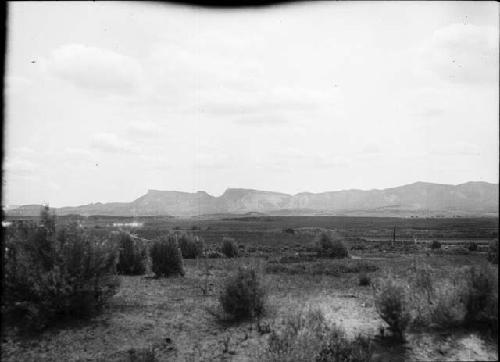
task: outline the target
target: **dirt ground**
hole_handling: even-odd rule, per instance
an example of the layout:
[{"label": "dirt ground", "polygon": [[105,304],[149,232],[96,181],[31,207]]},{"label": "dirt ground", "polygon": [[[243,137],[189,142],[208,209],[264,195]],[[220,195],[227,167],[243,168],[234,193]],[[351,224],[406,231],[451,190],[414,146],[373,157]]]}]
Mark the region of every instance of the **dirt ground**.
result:
[{"label": "dirt ground", "polygon": [[[122,277],[120,289],[104,312],[90,321],[80,322],[47,330],[35,339],[21,339],[8,335],[4,336],[2,343],[2,361],[146,361],[153,353],[159,361],[206,361],[210,360],[249,361],[257,360],[266,347],[268,333],[263,333],[262,326],[272,326],[285,316],[296,310],[308,308],[320,308],[331,322],[343,327],[349,336],[360,334],[377,335],[384,323],[376,314],[371,287],[358,286],[358,273],[345,273],[340,275],[266,274],[263,280],[269,292],[267,315],[258,321],[229,325],[218,322],[213,312],[218,307],[217,298],[221,281],[243,263],[252,264],[263,270],[266,262],[262,259],[241,258],[236,260],[224,259],[209,259],[209,275],[206,281],[206,265],[200,260],[186,260],[186,276],[181,278],[155,279],[149,276]],[[380,347],[374,357],[381,361],[459,361],[474,360],[481,361],[498,359],[498,346],[496,342],[467,331],[456,331],[446,334],[408,333],[408,342],[403,347]],[[377,258],[369,261],[380,266],[380,270],[371,274],[372,278],[378,277],[382,269],[392,268],[395,272],[404,273],[412,266],[415,258],[402,256],[397,258]],[[475,257],[467,256],[429,256],[425,261],[446,272],[447,268],[456,265],[466,265],[475,262]],[[203,294],[205,283],[209,286],[208,295]]]}]

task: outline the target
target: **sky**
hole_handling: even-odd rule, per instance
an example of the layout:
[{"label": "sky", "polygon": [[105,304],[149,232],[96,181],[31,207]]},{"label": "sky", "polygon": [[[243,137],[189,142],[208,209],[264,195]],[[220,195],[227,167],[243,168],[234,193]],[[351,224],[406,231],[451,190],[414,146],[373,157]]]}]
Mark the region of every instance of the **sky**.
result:
[{"label": "sky", "polygon": [[113,201],[131,201],[152,189],[195,192],[201,189],[217,197],[230,187],[297,193],[393,187],[418,181],[457,184],[475,180],[498,183],[499,147],[499,4],[494,2],[345,2],[294,3],[266,8],[210,9],[158,3],[110,2],[9,2],[4,104],[3,205],[47,203],[55,207]]}]

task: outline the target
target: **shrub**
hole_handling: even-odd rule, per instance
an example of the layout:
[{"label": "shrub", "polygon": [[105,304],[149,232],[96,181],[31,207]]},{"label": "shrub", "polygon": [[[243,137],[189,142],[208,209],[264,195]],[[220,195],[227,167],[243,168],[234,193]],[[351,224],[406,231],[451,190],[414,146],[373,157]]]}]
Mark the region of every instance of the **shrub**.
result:
[{"label": "shrub", "polygon": [[431,245],[431,249],[441,249],[441,243],[439,241],[435,240],[433,241],[432,241]]},{"label": "shrub", "polygon": [[383,320],[389,325],[389,329],[392,333],[394,337],[400,340],[404,340],[404,333],[410,321],[410,314],[408,310],[408,303],[407,303],[405,290],[403,286],[398,284],[391,276],[381,281],[381,282],[375,292],[375,303],[378,313]]},{"label": "shrub", "polygon": [[478,250],[478,246],[477,243],[473,242],[470,242],[468,246],[468,250],[472,252],[473,252]]},{"label": "shrub", "polygon": [[183,258],[177,242],[173,236],[167,236],[169,237],[158,238],[153,244],[150,251],[152,264],[152,270],[157,277],[177,275],[184,276]]},{"label": "shrub", "polygon": [[225,284],[219,298],[220,303],[224,312],[234,320],[238,320],[251,319],[262,315],[264,311],[264,305],[266,293],[259,276],[255,269],[240,267],[235,275],[226,280]]},{"label": "shrub", "polygon": [[264,359],[271,361],[369,361],[372,355],[371,344],[368,339],[361,337],[351,340],[347,339],[343,330],[333,325],[328,324],[323,314],[320,310],[307,310],[289,316],[284,319],[279,327],[272,330],[268,341],[268,347]]},{"label": "shrub", "polygon": [[284,231],[282,232],[290,234],[295,234],[295,230],[292,228],[287,228],[282,230]]},{"label": "shrub", "polygon": [[426,326],[430,323],[431,319],[432,306],[434,302],[435,294],[435,287],[433,277],[430,269],[424,264],[422,268],[417,268],[416,261],[415,262],[415,271],[409,280],[410,286],[410,292],[408,296],[410,300],[410,309],[412,313],[412,323],[416,326]]},{"label": "shrub", "polygon": [[238,248],[235,242],[234,238],[224,237],[223,238],[221,250],[224,255],[229,258],[237,257],[238,255]]},{"label": "shrub", "polygon": [[344,258],[348,256],[348,251],[346,247],[339,236],[331,232],[322,232],[316,239],[317,250],[318,256],[322,257],[337,258]]},{"label": "shrub", "polygon": [[146,259],[146,248],[137,241],[132,239],[131,235],[129,233],[121,232],[118,237],[119,257],[117,267],[117,271],[119,274],[130,275],[141,275],[145,273],[146,269],[145,263]]},{"label": "shrub", "polygon": [[488,256],[488,261],[489,261],[494,264],[498,264],[498,239],[497,239],[495,240],[494,240],[489,243]]},{"label": "shrub", "polygon": [[358,277],[359,281],[359,285],[362,286],[367,286],[371,284],[371,278],[364,272],[360,272]]},{"label": "shrub", "polygon": [[460,290],[448,280],[446,280],[441,282],[436,289],[434,299],[432,305],[427,304],[431,307],[431,321],[436,327],[446,329],[457,327],[463,322],[465,312],[463,304],[458,302],[460,299]]},{"label": "shrub", "polygon": [[184,234],[178,239],[178,242],[183,258],[188,259],[195,259],[201,256],[203,252],[204,247],[203,240],[197,236],[192,236]]},{"label": "shrub", "polygon": [[2,312],[8,321],[14,322],[17,326],[30,331],[39,331],[61,319],[87,317],[98,311],[116,291],[119,281],[115,278],[117,253],[111,242],[97,240],[75,225],[70,225],[63,231],[56,232],[55,217],[49,215],[47,207],[42,213],[40,226],[12,228],[5,241],[4,276],[4,291],[2,305]]},{"label": "shrub", "polygon": [[498,318],[491,314],[493,304],[498,304],[498,295],[497,282],[498,284],[497,272],[484,265],[480,267],[475,266],[468,269],[466,275],[467,285],[464,291],[463,299],[465,306],[465,322],[469,324],[483,324],[495,328],[495,323],[498,324]]}]

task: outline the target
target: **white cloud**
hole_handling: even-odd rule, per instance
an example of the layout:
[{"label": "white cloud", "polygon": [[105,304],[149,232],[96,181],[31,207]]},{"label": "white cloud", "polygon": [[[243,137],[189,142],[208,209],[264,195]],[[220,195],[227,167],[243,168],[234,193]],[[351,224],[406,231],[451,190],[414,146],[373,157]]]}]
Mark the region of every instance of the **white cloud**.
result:
[{"label": "white cloud", "polygon": [[120,137],[113,133],[98,133],[93,136],[91,142],[91,146],[96,149],[101,151],[113,153],[117,152],[121,152],[130,153],[137,152],[137,147],[130,142]]},{"label": "white cloud", "polygon": [[163,131],[162,127],[155,123],[146,121],[140,122],[133,122],[129,124],[126,128],[128,134],[133,137],[152,137],[156,136]]},{"label": "white cloud", "polygon": [[68,44],[54,50],[50,59],[48,67],[49,71],[64,80],[69,82],[77,87],[93,91],[99,91],[126,94],[137,90],[140,84],[142,77],[142,69],[140,64],[132,58],[110,50],[93,47],[79,44]]},{"label": "white cloud", "polygon": [[366,145],[362,148],[361,153],[366,154],[378,154],[382,152],[382,150],[380,146],[376,144],[372,143]]},{"label": "white cloud", "polygon": [[454,142],[449,144],[439,144],[431,146],[429,153],[430,155],[443,156],[480,156],[481,152],[480,147],[475,144],[464,142]]},{"label": "white cloud", "polygon": [[5,170],[7,175],[10,176],[29,177],[34,175],[38,169],[38,165],[31,161],[21,158],[15,157],[7,159],[4,165]]}]

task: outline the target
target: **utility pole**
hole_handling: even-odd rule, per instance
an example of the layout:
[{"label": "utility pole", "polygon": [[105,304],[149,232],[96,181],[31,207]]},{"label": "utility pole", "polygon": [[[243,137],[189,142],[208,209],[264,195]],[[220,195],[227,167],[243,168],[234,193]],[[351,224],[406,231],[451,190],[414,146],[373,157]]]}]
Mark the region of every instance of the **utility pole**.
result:
[{"label": "utility pole", "polygon": [[393,245],[394,247],[394,244],[396,240],[396,226],[394,226],[393,233],[392,247]]}]

